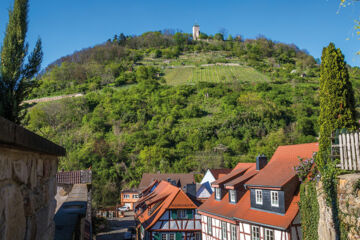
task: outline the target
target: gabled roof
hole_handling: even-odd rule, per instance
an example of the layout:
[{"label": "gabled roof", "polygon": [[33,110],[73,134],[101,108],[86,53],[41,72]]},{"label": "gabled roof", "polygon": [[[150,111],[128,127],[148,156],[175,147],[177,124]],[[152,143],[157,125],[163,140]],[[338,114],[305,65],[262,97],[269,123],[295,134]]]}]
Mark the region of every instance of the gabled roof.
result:
[{"label": "gabled roof", "polygon": [[294,167],[299,165],[299,158],[311,158],[315,152],[317,152],[319,147],[317,143],[308,143],[306,144],[299,144],[295,145],[279,146],[272,157],[268,164],[254,177],[247,182],[246,182],[245,186],[272,187],[279,188],[283,187],[286,183],[296,176],[296,171],[295,173]]},{"label": "gabled roof", "polygon": [[179,209],[177,208],[186,209],[196,209],[197,205],[188,197],[186,193],[179,188],[166,181],[161,181],[158,185],[154,190],[154,191],[143,197],[138,200],[137,207],[144,203],[146,207],[142,212],[140,208],[135,210],[135,217],[143,226],[146,230],[152,227],[159,219],[163,215],[167,209]]},{"label": "gabled roof", "polygon": [[237,178],[245,173],[249,170],[252,170],[256,168],[256,163],[238,163],[236,167],[228,174],[222,177],[215,181],[211,184],[214,187],[218,187],[227,183]]},{"label": "gabled roof", "polygon": [[138,188],[140,190],[138,191],[143,191],[145,189],[156,180],[161,181],[168,181],[169,179],[173,181],[176,181],[177,186],[182,188],[188,184],[196,183],[195,182],[194,173],[143,173],[142,178]]},{"label": "gabled roof", "polygon": [[215,179],[216,180],[220,177],[230,173],[233,170],[231,169],[209,169],[209,170]]}]

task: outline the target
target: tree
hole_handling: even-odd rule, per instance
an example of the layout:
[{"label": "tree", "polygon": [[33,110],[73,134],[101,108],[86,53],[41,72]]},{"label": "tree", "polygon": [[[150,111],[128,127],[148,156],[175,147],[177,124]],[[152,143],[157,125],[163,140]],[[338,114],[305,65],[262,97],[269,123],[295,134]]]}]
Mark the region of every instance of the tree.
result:
[{"label": "tree", "polygon": [[219,41],[223,41],[224,39],[224,35],[221,33],[217,33],[214,35],[214,39]]},{"label": "tree", "polygon": [[331,143],[331,135],[334,130],[344,128],[352,129],[356,126],[355,117],[355,102],[353,92],[352,85],[349,79],[349,75],[343,55],[340,49],[335,48],[334,44],[330,42],[329,46],[323,49],[321,60],[320,75],[320,90],[319,88],[320,107],[319,126],[320,124],[319,155],[317,158],[318,165],[321,169],[325,165]]},{"label": "tree", "polygon": [[6,27],[6,31],[1,50],[0,73],[0,115],[15,123],[19,123],[25,114],[21,112],[24,108],[21,104],[24,99],[36,85],[37,81],[34,77],[40,69],[43,55],[40,38],[38,40],[32,53],[28,55],[27,63],[25,60],[28,52],[28,44],[25,42],[27,30],[27,18],[29,5],[27,0],[15,0],[13,10],[9,10],[9,21]]}]

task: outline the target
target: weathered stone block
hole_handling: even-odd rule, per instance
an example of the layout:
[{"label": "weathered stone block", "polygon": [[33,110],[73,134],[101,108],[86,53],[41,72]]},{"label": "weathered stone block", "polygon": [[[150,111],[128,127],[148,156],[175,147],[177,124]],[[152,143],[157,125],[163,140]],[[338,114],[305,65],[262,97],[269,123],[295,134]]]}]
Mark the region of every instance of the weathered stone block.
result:
[{"label": "weathered stone block", "polygon": [[0,152],[0,181],[8,179],[11,179],[12,175],[12,165],[10,161],[9,157],[4,154]]},{"label": "weathered stone block", "polygon": [[31,169],[29,166],[28,161],[24,159],[25,160],[16,160],[12,161],[14,176],[15,180],[16,180],[22,183],[27,184],[28,182],[29,176]]},{"label": "weathered stone block", "polygon": [[7,240],[20,239],[24,239],[25,237],[26,222],[23,205],[23,198],[20,189],[15,185],[9,185],[1,189],[0,195],[3,198],[1,202],[2,202],[4,208],[3,212],[0,216],[0,222],[4,222],[4,227],[2,231],[0,231],[0,239]]},{"label": "weathered stone block", "polygon": [[43,175],[43,159],[39,158],[37,161],[37,175],[40,177],[44,176]]}]

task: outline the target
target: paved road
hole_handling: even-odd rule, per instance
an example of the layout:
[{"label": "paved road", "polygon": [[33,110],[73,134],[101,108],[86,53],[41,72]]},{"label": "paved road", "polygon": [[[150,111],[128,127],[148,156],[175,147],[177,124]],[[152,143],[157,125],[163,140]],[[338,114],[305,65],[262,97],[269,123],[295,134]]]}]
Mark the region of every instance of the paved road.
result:
[{"label": "paved road", "polygon": [[134,214],[133,212],[127,212],[124,218],[108,219],[108,222],[110,226],[110,230],[106,232],[99,233],[96,235],[96,239],[99,240],[120,240],[124,239],[124,235],[127,230],[128,227],[135,227]]}]

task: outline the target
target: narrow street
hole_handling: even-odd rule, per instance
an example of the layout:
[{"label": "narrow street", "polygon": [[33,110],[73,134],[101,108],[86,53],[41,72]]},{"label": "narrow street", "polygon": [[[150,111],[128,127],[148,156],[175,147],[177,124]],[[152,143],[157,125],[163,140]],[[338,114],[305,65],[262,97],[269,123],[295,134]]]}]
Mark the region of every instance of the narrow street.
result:
[{"label": "narrow street", "polygon": [[131,227],[135,227],[134,214],[134,212],[130,211],[125,213],[125,217],[123,218],[117,218],[109,219],[107,220],[110,227],[109,231],[96,234],[96,238],[98,240],[120,240],[125,239],[125,233],[128,232],[128,228]]}]

